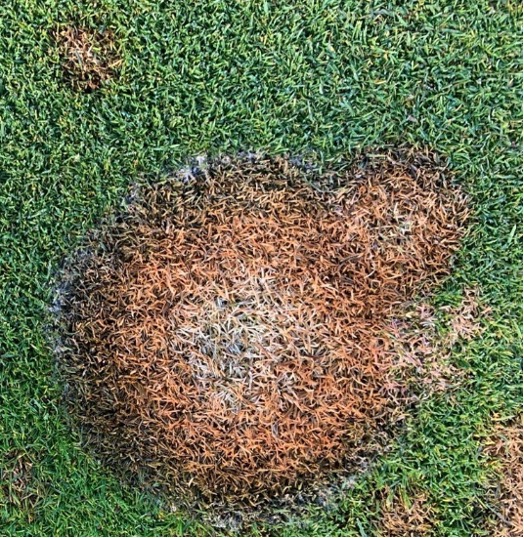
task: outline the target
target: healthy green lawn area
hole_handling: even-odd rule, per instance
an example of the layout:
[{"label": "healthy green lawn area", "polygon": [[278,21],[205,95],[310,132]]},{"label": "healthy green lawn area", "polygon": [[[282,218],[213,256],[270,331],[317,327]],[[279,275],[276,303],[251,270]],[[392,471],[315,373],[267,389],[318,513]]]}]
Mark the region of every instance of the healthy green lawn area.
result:
[{"label": "healthy green lawn area", "polygon": [[[468,371],[460,388],[428,400],[415,411],[398,443],[365,474],[359,477],[344,502],[330,510],[319,510],[279,528],[261,524],[251,532],[282,534],[321,534],[364,535],[378,532],[384,492],[407,503],[422,490],[432,513],[432,534],[483,535],[496,511],[488,491],[498,478],[481,447],[494,422],[516,417],[521,405],[521,85],[520,2],[476,0],[381,1],[291,0],[284,2],[237,0],[176,1],[146,0],[3,0],[0,10],[0,418],[0,535],[164,535],[212,533],[207,526],[172,512],[168,501],[123,484],[81,448],[78,434],[69,427],[60,401],[62,392],[46,335],[55,269],[105,211],[119,203],[128,185],[143,174],[164,176],[191,156],[254,150],[305,155],[323,162],[336,161],[363,148],[405,144],[431,148],[447,157],[454,174],[472,199],[471,228],[453,272],[437,295],[435,305],[459,304],[464,287],[479,286],[482,303],[493,309],[483,320],[483,335],[454,349],[453,364]],[[74,91],[64,82],[53,31],[66,24],[113,28],[123,61],[118,77],[91,94]]]}]

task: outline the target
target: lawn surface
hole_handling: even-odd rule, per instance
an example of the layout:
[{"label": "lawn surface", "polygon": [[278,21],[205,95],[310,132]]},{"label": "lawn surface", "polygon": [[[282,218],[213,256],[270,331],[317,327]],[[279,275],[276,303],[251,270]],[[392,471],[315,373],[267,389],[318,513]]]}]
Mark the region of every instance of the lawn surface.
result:
[{"label": "lawn surface", "polygon": [[[329,510],[321,509],[279,528],[262,523],[251,532],[282,534],[321,534],[361,535],[378,533],[386,501],[412,506],[422,494],[431,516],[431,534],[480,535],[488,533],[497,509],[488,490],[496,483],[496,472],[481,447],[495,424],[516,417],[521,405],[521,87],[520,2],[468,1],[369,2],[365,1],[224,1],[178,2],[138,0],[57,1],[3,0],[0,17],[0,418],[0,535],[161,535],[213,533],[208,526],[174,512],[171,503],[121,483],[81,448],[79,436],[67,424],[46,331],[55,269],[105,211],[119,203],[129,184],[142,174],[164,176],[191,156],[254,150],[305,155],[322,162],[335,161],[365,148],[404,144],[431,148],[447,157],[456,177],[470,196],[474,217],[452,278],[448,279],[434,301],[437,306],[459,304],[465,287],[479,287],[481,302],[492,309],[482,320],[483,336],[454,348],[453,363],[468,372],[460,388],[425,402],[409,420],[403,437],[368,473],[360,477],[344,502]],[[68,24],[113,29],[123,61],[117,77],[90,94],[70,89],[62,74],[54,33]]]}]

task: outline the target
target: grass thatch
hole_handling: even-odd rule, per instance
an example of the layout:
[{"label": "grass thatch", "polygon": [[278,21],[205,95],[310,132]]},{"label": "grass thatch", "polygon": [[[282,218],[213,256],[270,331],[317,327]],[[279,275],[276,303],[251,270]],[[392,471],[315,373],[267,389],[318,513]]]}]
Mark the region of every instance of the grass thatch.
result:
[{"label": "grass thatch", "polygon": [[[92,236],[85,251],[68,263],[60,317],[64,333],[60,362],[68,384],[68,399],[98,452],[109,463],[152,472],[157,480],[184,490],[195,490],[207,497],[245,499],[251,502],[310,484],[328,472],[354,470],[380,450],[415,398],[398,367],[398,342],[392,342],[391,321],[407,303],[436,285],[450,271],[450,260],[459,243],[466,214],[464,197],[431,155],[389,154],[322,176],[292,165],[287,160],[256,157],[215,160],[163,182],[140,187],[133,200],[114,222]],[[397,338],[410,338],[409,332],[399,331]]]}]

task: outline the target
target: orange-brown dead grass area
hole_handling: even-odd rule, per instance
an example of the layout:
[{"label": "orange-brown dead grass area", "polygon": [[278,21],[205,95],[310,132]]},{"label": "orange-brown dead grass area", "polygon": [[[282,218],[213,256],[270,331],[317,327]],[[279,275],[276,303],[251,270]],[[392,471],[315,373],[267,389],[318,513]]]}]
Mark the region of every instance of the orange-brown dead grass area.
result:
[{"label": "orange-brown dead grass area", "polygon": [[420,337],[397,321],[411,301],[427,293],[449,273],[451,256],[458,248],[467,211],[463,193],[450,182],[446,171],[431,154],[389,153],[322,175],[279,158],[252,156],[210,161],[198,169],[182,171],[168,181],[141,185],[124,212],[90,236],[86,249],[67,264],[61,311],[63,335],[60,359],[73,412],[106,462],[154,475],[155,479],[188,495],[191,490],[208,499],[233,499],[253,503],[313,484],[332,473],[353,472],[380,451],[417,397],[412,376],[428,374],[421,365],[406,358],[413,347],[420,351]]}]

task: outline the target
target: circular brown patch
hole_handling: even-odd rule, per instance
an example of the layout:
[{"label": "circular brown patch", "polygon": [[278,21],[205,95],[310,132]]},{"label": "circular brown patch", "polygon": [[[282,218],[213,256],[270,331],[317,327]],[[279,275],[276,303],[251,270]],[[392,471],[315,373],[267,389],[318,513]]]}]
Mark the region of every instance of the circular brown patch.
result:
[{"label": "circular brown patch", "polygon": [[257,157],[216,160],[164,182],[142,186],[122,214],[91,236],[87,251],[68,262],[61,312],[64,347],[60,357],[74,412],[106,461],[152,472],[157,480],[187,491],[192,488],[208,497],[268,497],[315,480],[329,472],[348,470],[377,452],[413,400],[407,380],[400,377],[385,329],[388,320],[417,294],[427,291],[449,272],[451,254],[458,248],[465,211],[464,196],[448,182],[443,170],[429,156],[388,155],[322,176],[291,165],[288,160]]},{"label": "circular brown patch", "polygon": [[101,87],[101,85],[114,77],[122,62],[119,56],[113,31],[109,29],[98,30],[82,27],[68,26],[56,32],[55,36],[62,59],[62,66],[64,77],[73,89],[89,93]]}]

